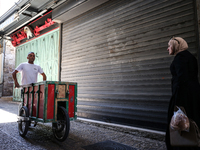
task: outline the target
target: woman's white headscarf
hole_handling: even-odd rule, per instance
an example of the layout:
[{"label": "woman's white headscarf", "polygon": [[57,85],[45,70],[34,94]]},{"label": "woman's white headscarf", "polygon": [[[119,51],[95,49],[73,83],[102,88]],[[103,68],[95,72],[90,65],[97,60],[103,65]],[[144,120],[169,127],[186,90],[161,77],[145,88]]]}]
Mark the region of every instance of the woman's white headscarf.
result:
[{"label": "woman's white headscarf", "polygon": [[183,38],[179,37],[174,37],[169,41],[171,44],[171,41],[174,48],[174,54],[176,54],[181,51],[187,50],[188,48],[188,44],[187,43]]},{"label": "woman's white headscarf", "polygon": [[180,44],[179,45],[179,51],[183,51],[187,49],[188,49],[188,44],[187,43],[183,38],[179,37],[176,37],[174,38],[178,40]]}]

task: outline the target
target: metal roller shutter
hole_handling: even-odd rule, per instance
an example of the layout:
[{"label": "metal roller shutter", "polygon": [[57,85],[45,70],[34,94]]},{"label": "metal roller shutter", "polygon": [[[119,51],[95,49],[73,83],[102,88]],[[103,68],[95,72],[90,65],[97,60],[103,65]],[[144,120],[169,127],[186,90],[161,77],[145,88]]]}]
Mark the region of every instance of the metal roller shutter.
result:
[{"label": "metal roller shutter", "polygon": [[136,0],[112,0],[74,19],[63,24],[62,39],[61,81],[78,82],[78,116],[86,118],[128,125],[160,130],[165,130],[168,105],[171,93],[170,84],[171,77],[169,69],[173,57],[169,56],[167,50],[167,42],[172,35],[183,37],[188,42],[190,51],[197,56],[197,52],[195,26],[195,21],[194,2],[190,0],[178,0],[174,1],[168,0],[150,0],[146,1]]}]

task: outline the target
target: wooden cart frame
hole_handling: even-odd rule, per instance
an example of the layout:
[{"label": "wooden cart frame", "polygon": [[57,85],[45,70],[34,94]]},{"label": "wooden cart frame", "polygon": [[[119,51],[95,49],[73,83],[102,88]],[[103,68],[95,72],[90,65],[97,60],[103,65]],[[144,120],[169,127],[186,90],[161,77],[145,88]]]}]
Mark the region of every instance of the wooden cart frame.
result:
[{"label": "wooden cart frame", "polygon": [[[34,126],[36,126],[38,121],[39,122],[44,122],[42,123],[52,122],[52,128],[55,138],[60,141],[64,141],[67,137],[69,132],[70,125],[70,121],[78,119],[77,118],[77,83],[71,82],[44,81],[43,82],[39,82],[31,85],[27,85],[23,86],[22,91],[22,103],[19,110],[18,121],[19,134],[22,136],[25,136],[28,130],[31,121],[35,122]],[[64,132],[62,136],[61,132]]]}]

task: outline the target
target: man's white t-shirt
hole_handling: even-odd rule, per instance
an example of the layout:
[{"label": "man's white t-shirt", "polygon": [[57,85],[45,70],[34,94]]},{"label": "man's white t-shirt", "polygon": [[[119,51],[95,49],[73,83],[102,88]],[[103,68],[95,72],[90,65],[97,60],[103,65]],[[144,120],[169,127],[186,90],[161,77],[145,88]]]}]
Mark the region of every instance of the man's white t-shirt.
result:
[{"label": "man's white t-shirt", "polygon": [[32,64],[30,64],[27,62],[23,63],[21,63],[15,70],[19,71],[20,73],[21,71],[21,85],[25,85],[33,83],[36,83],[37,81],[37,79],[38,73],[42,74],[43,72],[42,68],[38,65]]}]

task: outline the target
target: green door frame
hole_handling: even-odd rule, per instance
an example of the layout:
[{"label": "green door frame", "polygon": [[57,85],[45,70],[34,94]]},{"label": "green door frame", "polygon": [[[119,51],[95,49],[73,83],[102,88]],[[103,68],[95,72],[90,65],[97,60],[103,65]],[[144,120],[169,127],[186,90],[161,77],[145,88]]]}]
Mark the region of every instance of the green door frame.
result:
[{"label": "green door frame", "polygon": [[[58,28],[41,36],[21,45],[17,47],[16,46],[15,61],[15,67],[17,67],[20,63],[25,62],[27,62],[27,54],[31,51],[35,53],[35,64],[40,65],[47,77],[47,81],[59,81],[59,77],[60,69],[59,67],[60,63],[60,58],[59,53],[60,55],[59,44],[59,28]],[[14,87],[13,92],[13,101],[22,101],[21,96],[21,89],[15,89]],[[17,75],[17,79],[19,83],[20,85],[21,83],[21,75],[19,72]],[[42,76],[38,74],[38,82],[42,81]]]}]

